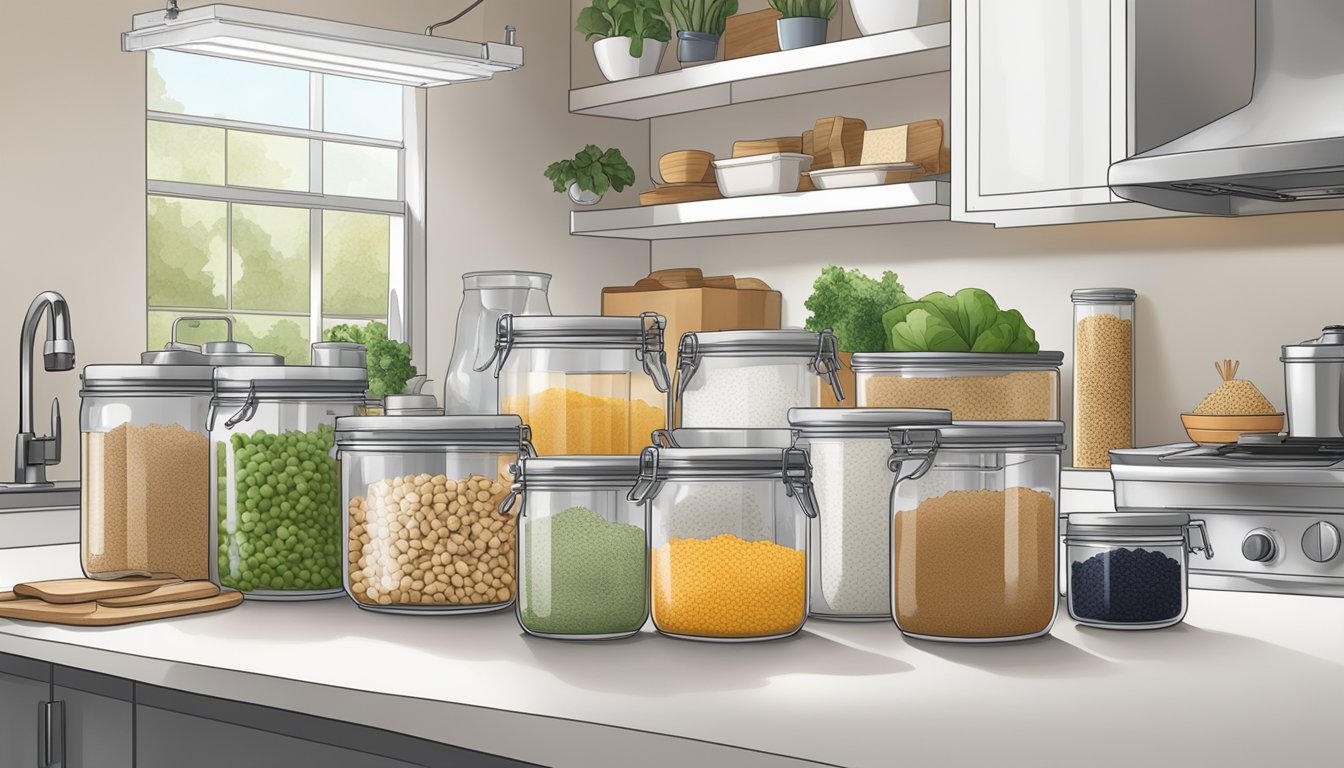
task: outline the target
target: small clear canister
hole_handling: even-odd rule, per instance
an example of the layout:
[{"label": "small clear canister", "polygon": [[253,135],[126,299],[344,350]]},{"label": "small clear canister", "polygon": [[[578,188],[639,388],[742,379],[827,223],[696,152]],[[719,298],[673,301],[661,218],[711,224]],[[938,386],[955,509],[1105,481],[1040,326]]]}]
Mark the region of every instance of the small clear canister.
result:
[{"label": "small clear canister", "polygon": [[1071,294],[1074,305],[1074,376],[1073,463],[1075,467],[1105,469],[1110,467],[1109,450],[1133,448],[1135,426],[1135,310],[1136,292],[1126,288],[1093,288],[1076,290]]}]

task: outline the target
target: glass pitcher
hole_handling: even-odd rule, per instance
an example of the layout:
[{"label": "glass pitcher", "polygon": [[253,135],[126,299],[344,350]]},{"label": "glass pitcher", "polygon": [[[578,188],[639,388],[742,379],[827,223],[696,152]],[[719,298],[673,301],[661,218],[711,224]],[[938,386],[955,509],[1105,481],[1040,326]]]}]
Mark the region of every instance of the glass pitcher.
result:
[{"label": "glass pitcher", "polygon": [[505,314],[550,316],[547,290],[552,276],[544,273],[507,271],[483,271],[463,274],[463,300],[458,317],[454,348],[445,381],[443,402],[445,411],[448,415],[498,414],[498,382],[492,370],[476,371],[477,367],[494,353],[498,320]]}]

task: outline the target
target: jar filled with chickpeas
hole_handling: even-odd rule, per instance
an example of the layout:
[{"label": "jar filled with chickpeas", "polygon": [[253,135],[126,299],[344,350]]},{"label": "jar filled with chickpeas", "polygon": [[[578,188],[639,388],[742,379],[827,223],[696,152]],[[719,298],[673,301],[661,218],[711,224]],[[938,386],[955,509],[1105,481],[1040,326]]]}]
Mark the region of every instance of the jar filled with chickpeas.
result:
[{"label": "jar filled with chickpeas", "polygon": [[399,613],[464,613],[500,610],[513,604],[516,592],[516,518],[500,508],[514,485],[510,467],[523,455],[532,453],[528,430],[517,416],[371,416],[338,418],[335,433],[343,500],[344,588],[357,605],[368,610]]},{"label": "jar filled with chickpeas", "polygon": [[795,634],[805,623],[808,604],[808,519],[818,514],[807,453],[799,448],[668,448],[650,445],[640,456],[640,477],[629,498],[647,504],[651,553],[652,619],[657,630],[666,635],[688,639],[728,642],[776,639]]}]

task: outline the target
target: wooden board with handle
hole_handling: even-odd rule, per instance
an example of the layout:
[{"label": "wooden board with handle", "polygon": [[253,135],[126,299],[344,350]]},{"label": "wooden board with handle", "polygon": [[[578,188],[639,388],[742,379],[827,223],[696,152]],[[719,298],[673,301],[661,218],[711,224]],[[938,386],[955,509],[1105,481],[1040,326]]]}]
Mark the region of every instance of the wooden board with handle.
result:
[{"label": "wooden board with handle", "polygon": [[233,607],[243,602],[243,595],[238,592],[225,592],[209,598],[148,605],[121,607],[109,607],[94,603],[60,604],[55,605],[38,600],[18,600],[0,604],[0,617],[76,626],[110,626],[184,616],[221,610]]},{"label": "wooden board with handle", "polygon": [[39,599],[47,602],[64,604],[85,602],[108,598],[145,594],[165,585],[180,583],[180,578],[156,578],[101,580],[78,578],[52,580],[17,584],[13,590],[19,596]]},{"label": "wooden board with handle", "polygon": [[66,623],[70,619],[76,617],[87,617],[97,609],[97,603],[89,602],[54,604],[35,598],[20,598],[0,603],[0,618],[18,619],[38,621],[49,621],[57,623]]},{"label": "wooden board with handle", "polygon": [[113,607],[131,607],[202,599],[220,595],[220,588],[208,581],[189,581],[165,585],[147,593],[121,597],[104,598],[97,601],[98,606]]},{"label": "wooden board with handle", "polygon": [[724,56],[726,60],[780,51],[777,22],[781,17],[781,13],[772,9],[765,9],[757,12],[735,14],[727,18],[723,35]]},{"label": "wooden board with handle", "polygon": [[722,195],[716,183],[691,183],[686,184],[658,184],[654,190],[646,192],[640,194],[640,202],[642,206],[692,202],[707,200],[721,199]]},{"label": "wooden board with handle", "polygon": [[813,169],[837,168],[861,164],[866,123],[860,119],[837,116],[820,119],[814,124],[812,141],[814,152]]}]

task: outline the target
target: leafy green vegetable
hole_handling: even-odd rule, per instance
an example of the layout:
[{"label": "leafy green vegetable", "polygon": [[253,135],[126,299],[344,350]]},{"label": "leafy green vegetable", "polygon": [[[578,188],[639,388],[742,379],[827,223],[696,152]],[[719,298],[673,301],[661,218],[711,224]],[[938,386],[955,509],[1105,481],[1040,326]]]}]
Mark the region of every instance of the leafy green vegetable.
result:
[{"label": "leafy green vegetable", "polygon": [[630,38],[629,55],[639,59],[643,54],[644,39],[667,43],[671,38],[671,29],[659,0],[593,0],[591,5],[581,10],[575,27],[588,40],[595,36],[604,38],[624,36]]},{"label": "leafy green vegetable", "polygon": [[887,351],[906,352],[1034,353],[1040,350],[1034,332],[1017,310],[1001,310],[991,295],[980,289],[966,288],[952,296],[939,292],[929,294],[917,301],[900,305],[884,313],[882,317]]},{"label": "leafy green vegetable", "polygon": [[880,280],[875,280],[857,269],[846,270],[840,266],[831,265],[824,268],[814,284],[812,293],[804,305],[812,314],[804,324],[807,329],[815,332],[830,328],[835,332],[840,350],[853,353],[876,352],[885,351],[888,334],[882,323],[883,313],[910,300],[894,272],[884,270]]},{"label": "leafy green vegetable", "polygon": [[739,5],[738,0],[660,0],[663,12],[671,16],[680,31],[696,32],[721,36],[724,32],[727,18],[737,13]]},{"label": "leafy green vegetable", "polygon": [[781,13],[784,18],[809,17],[828,19],[833,15],[837,5],[836,0],[769,0],[769,4],[772,8]]},{"label": "leafy green vegetable", "polygon": [[545,177],[552,180],[555,192],[564,192],[571,182],[576,182],[580,188],[601,196],[610,188],[618,192],[634,183],[635,173],[618,148],[611,148],[603,151],[595,145],[590,144],[577,153],[572,160],[557,161],[548,166],[544,173]]},{"label": "leafy green vegetable", "polygon": [[409,344],[388,339],[388,329],[385,323],[375,321],[363,327],[345,324],[335,326],[324,332],[323,337],[325,341],[338,341],[362,344],[366,349],[366,358],[369,381],[367,396],[378,399],[402,392],[410,379],[417,375],[417,369],[411,362],[411,350]]}]

